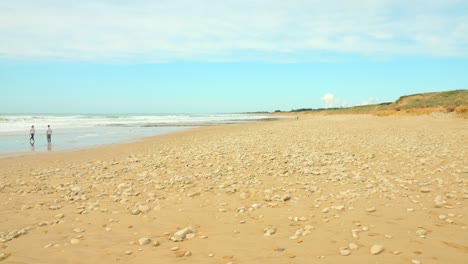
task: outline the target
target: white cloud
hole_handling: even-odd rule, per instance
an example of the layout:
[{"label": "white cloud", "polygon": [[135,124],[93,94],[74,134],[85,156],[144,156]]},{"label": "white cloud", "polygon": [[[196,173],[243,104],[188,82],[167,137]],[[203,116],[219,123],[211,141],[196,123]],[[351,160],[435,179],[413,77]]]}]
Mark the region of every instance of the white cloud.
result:
[{"label": "white cloud", "polygon": [[366,105],[377,104],[381,103],[381,100],[379,98],[369,97],[369,98],[361,102],[360,105]]},{"label": "white cloud", "polygon": [[348,101],[349,100],[341,99],[337,98],[334,94],[330,93],[325,93],[321,98],[322,102],[324,100],[325,108],[344,107],[362,106],[366,105],[377,104],[381,103],[381,102],[380,98],[376,97],[368,97],[370,98],[364,100],[357,104],[353,104]]},{"label": "white cloud", "polygon": [[345,1],[293,0],[289,1],[271,0],[161,0],[157,1],[141,0],[128,1],[104,0],[61,1],[55,0],[16,0],[0,2],[0,58],[53,58],[69,60],[143,60],[152,62],[182,60],[225,61],[248,60],[316,60],[324,52],[355,54],[371,56],[418,55],[443,56],[468,56],[468,13],[459,11],[468,6],[461,0],[404,1],[400,0],[349,0]]},{"label": "white cloud", "polygon": [[321,97],[321,100],[323,100],[325,104],[325,107],[328,108],[334,107],[334,106],[336,102],[335,96],[333,94],[329,93],[326,94]]}]

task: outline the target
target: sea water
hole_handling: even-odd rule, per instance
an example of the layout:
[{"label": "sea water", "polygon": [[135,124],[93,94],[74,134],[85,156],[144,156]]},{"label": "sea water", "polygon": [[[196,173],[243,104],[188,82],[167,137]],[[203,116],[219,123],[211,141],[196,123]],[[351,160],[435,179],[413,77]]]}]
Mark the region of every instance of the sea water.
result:
[{"label": "sea water", "polygon": [[[203,125],[238,123],[272,118],[264,115],[227,114],[119,114],[75,114],[71,115],[37,114],[23,114],[19,115],[7,114],[0,114],[0,154],[3,156],[14,153],[54,151],[82,148],[108,144],[131,142],[141,138],[165,134]],[[48,124],[53,131],[52,138],[52,144],[47,144],[46,132]],[[33,124],[36,131],[34,144],[30,144],[30,129]]]}]

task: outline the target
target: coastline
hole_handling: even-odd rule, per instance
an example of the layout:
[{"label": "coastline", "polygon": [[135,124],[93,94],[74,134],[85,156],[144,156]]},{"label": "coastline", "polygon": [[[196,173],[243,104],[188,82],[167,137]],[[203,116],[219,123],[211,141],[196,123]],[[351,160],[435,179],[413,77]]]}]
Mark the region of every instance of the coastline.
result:
[{"label": "coastline", "polygon": [[[436,119],[427,117],[321,116],[301,116],[299,120],[286,119],[267,122],[200,127],[144,139],[138,142],[109,145],[77,150],[12,157],[0,159],[0,233],[5,234],[32,226],[31,230],[0,245],[0,254],[9,254],[4,262],[47,263],[116,263],[151,263],[155,258],[165,263],[178,263],[185,260],[191,263],[250,263],[254,262],[285,263],[316,263],[371,262],[408,263],[415,259],[422,262],[463,263],[468,253],[466,241],[467,194],[466,134],[468,123],[461,119]],[[176,243],[168,239],[178,231],[189,226],[194,228],[194,237]],[[370,254],[370,247],[383,244],[384,251],[374,255]],[[152,243],[140,245],[141,238],[150,238]],[[355,244],[359,249],[349,249],[349,243]],[[291,239],[301,228],[303,233]],[[342,255],[347,249],[350,256]]]},{"label": "coastline", "polygon": [[[138,141],[143,138],[161,135],[200,126],[209,126],[227,124],[234,124],[265,121],[279,119],[272,116],[247,115],[243,114],[183,115],[105,115],[54,115],[50,114],[41,116],[27,115],[8,115],[2,124],[0,132],[0,158],[42,152],[73,150],[111,144],[115,144]],[[31,144],[25,139],[30,137],[23,132],[17,130],[27,125],[25,122],[35,122],[39,120],[43,123],[54,122],[53,144],[49,146],[41,135],[45,132],[38,128],[36,135],[36,144]]]},{"label": "coastline", "polygon": [[[114,127],[108,129],[113,129],[113,135],[110,135],[94,134],[90,137],[86,134],[80,134],[73,131],[73,134],[67,133],[67,130],[63,130],[53,134],[52,143],[49,147],[45,142],[45,140],[39,140],[36,135],[36,142],[34,145],[30,145],[28,141],[20,142],[17,138],[15,147],[22,149],[30,149],[27,151],[7,151],[0,154],[0,159],[8,157],[27,155],[31,155],[47,153],[73,151],[91,148],[98,148],[103,146],[138,142],[144,139],[191,129],[194,127],[186,126],[183,127],[179,126],[163,127],[156,127],[154,131],[151,131],[152,128],[143,128],[128,127],[129,131],[125,131],[119,134],[115,129],[122,129],[122,127]],[[94,128],[84,128],[85,133],[95,133],[96,130],[91,130]]]}]

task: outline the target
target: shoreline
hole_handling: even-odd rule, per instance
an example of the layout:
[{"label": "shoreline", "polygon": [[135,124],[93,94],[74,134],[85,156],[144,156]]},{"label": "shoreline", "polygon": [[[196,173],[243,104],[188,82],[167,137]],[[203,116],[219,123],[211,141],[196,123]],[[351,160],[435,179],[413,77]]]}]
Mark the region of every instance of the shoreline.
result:
[{"label": "shoreline", "polygon": [[[194,127],[187,126],[185,129],[179,129],[171,131],[162,131],[157,133],[153,135],[149,135],[139,134],[141,135],[128,136],[114,139],[115,142],[99,142],[77,145],[73,146],[64,144],[69,144],[69,142],[61,142],[61,145],[59,149],[55,149],[58,143],[55,143],[57,135],[53,136],[53,141],[51,145],[51,149],[49,151],[47,144],[43,143],[39,144],[35,144],[35,148],[40,147],[40,150],[33,150],[21,152],[8,152],[0,153],[0,159],[11,157],[27,155],[42,155],[56,153],[60,153],[78,151],[88,149],[92,149],[99,148],[111,145],[130,144],[139,142],[147,139],[161,136],[165,135],[193,129]],[[171,129],[180,127],[166,127]]]},{"label": "shoreline", "polygon": [[[42,263],[152,263],[156,258],[164,263],[242,263],[263,262],[274,263],[410,263],[415,260],[425,263],[463,263],[468,253],[466,240],[468,220],[467,193],[466,133],[468,121],[460,119],[441,119],[426,117],[399,117],[347,116],[300,116],[299,120],[288,119],[269,122],[199,127],[129,143],[101,146],[95,148],[0,159],[0,240],[13,231],[28,230],[0,245],[0,254],[7,256],[5,262]],[[190,227],[193,233],[177,242],[170,240],[178,231]],[[370,251],[374,245],[382,245],[384,250],[374,255]]]},{"label": "shoreline", "polygon": [[[85,149],[108,145],[135,142],[143,139],[171,133],[183,130],[189,130],[195,127],[226,125],[260,122],[274,121],[282,118],[272,117],[263,118],[254,120],[250,119],[240,119],[236,121],[217,121],[202,123],[181,123],[177,124],[157,123],[149,123],[137,126],[133,124],[110,124],[91,127],[59,129],[53,136],[52,150],[45,142],[37,140],[35,145],[31,145],[21,141],[24,137],[20,136],[16,133],[10,134],[5,132],[3,136],[8,138],[4,140],[7,145],[2,147],[6,150],[0,153],[0,159],[12,156],[31,155],[38,153],[62,151]],[[14,147],[18,151],[8,150]],[[10,142],[15,142],[15,146]]]}]

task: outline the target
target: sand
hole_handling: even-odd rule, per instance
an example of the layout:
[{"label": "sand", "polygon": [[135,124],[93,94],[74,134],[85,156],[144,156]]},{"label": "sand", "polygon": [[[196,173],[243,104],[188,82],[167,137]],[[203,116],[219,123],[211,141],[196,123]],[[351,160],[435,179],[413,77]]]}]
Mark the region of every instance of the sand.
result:
[{"label": "sand", "polygon": [[136,143],[106,146],[84,150],[46,153],[0,159],[0,263],[7,263],[468,263],[467,199],[468,191],[467,120],[443,116],[397,117],[344,115],[340,116],[304,116],[299,119],[205,127],[144,140]]}]

